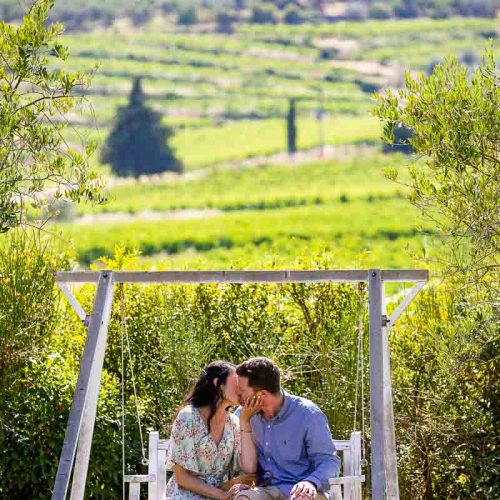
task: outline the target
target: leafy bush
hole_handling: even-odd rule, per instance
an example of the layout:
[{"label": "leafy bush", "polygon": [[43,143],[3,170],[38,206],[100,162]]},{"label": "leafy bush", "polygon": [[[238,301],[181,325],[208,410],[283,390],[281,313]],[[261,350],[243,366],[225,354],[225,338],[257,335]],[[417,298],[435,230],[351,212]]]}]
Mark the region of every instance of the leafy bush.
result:
[{"label": "leafy bush", "polygon": [[257,24],[275,24],[278,22],[278,18],[277,11],[275,7],[271,5],[264,5],[262,6],[255,6],[252,10],[251,22]]},{"label": "leafy bush", "polygon": [[498,315],[476,296],[443,288],[436,288],[421,292],[418,299],[396,325],[391,344],[395,411],[398,447],[400,480],[402,497],[432,498],[498,498],[500,489],[494,457],[496,427],[499,373],[493,359],[499,348]]},{"label": "leafy bush", "polygon": [[[333,59],[337,59],[339,56],[339,50],[333,47],[330,47],[326,48],[322,48],[319,55],[320,59],[326,60]],[[333,71],[332,74],[336,74]],[[328,79],[328,77],[324,79]],[[331,81],[333,80],[328,80]]]},{"label": "leafy bush", "polygon": [[380,83],[376,81],[356,78],[354,81],[359,86],[362,91],[371,94],[374,92],[379,91],[381,87]]},{"label": "leafy bush", "polygon": [[180,11],[178,17],[178,24],[183,25],[193,25],[197,23],[198,22],[198,18],[196,9],[193,7],[189,7],[185,9]]},{"label": "leafy bush", "polygon": [[419,17],[418,0],[398,0],[394,7],[394,11],[397,16],[403,18],[414,18]]},{"label": "leafy bush", "polygon": [[445,19],[450,17],[453,13],[452,0],[436,0],[432,6],[428,9],[428,13],[431,18],[436,19]]},{"label": "leafy bush", "polygon": [[456,9],[458,14],[466,16],[473,16],[489,18],[494,18],[498,7],[498,3],[494,0],[456,0]]},{"label": "leafy bush", "polygon": [[381,2],[377,2],[370,5],[368,16],[374,19],[388,19],[392,17],[393,13],[393,9],[391,6]]},{"label": "leafy bush", "polygon": [[368,13],[365,3],[356,1],[354,2],[349,2],[346,11],[345,15],[346,19],[353,21],[360,21],[366,19]]},{"label": "leafy bush", "polygon": [[293,6],[288,6],[285,11],[283,18],[283,20],[286,24],[295,25],[303,23],[305,21],[304,17],[301,12],[297,7]]},{"label": "leafy bush", "polygon": [[[352,430],[356,389],[355,380],[359,291],[356,285],[324,283],[275,285],[125,285],[122,311],[120,288],[116,292],[109,331],[108,342],[90,464],[87,493],[91,498],[115,499],[121,492],[121,416],[120,399],[122,318],[125,318],[138,394],[138,408],[144,429],[153,428],[165,435],[182,398],[203,365],[214,359],[227,359],[237,363],[253,355],[268,355],[282,367],[284,386],[292,392],[311,398],[325,410],[335,436],[344,437]],[[422,294],[397,324],[391,338],[395,409],[402,493],[406,496],[449,498],[495,498],[498,494],[491,446],[495,438],[495,405],[498,377],[494,361],[498,346],[498,322],[492,321],[492,312],[477,299],[443,289],[430,289]],[[54,270],[69,267],[70,259],[47,246],[41,252],[23,240],[11,240],[2,249],[0,267],[5,300],[0,301],[0,339],[24,336],[25,344],[2,344],[2,381],[0,403],[0,492],[3,498],[48,498],[48,487],[54,479],[85,336],[84,328],[70,308],[53,294]],[[140,463],[140,441],[134,415],[135,407],[131,382],[131,363],[125,365],[126,472],[144,472]],[[96,287],[86,286],[77,291],[77,298],[87,312],[91,310]],[[295,268],[332,268],[335,264],[326,257],[320,261],[301,260]],[[122,268],[125,260],[123,253],[104,263],[107,268]],[[365,353],[369,353],[366,308],[363,312]],[[7,363],[15,349],[21,354],[18,364]],[[20,303],[15,316],[9,314]],[[370,402],[366,391],[365,406]]]},{"label": "leafy bush", "polygon": [[234,32],[233,24],[236,20],[234,16],[230,13],[225,11],[220,11],[222,12],[217,13],[216,19],[217,27],[217,32],[222,33],[230,34]]}]

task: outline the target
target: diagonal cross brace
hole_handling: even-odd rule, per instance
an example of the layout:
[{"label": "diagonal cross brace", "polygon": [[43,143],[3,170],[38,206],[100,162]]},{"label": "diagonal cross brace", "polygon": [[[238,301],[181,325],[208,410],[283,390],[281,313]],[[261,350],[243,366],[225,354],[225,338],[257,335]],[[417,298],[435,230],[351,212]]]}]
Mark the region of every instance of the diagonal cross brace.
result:
[{"label": "diagonal cross brace", "polygon": [[418,282],[415,286],[414,285],[408,294],[404,299],[398,306],[388,319],[387,327],[392,327],[396,321],[425,285],[425,282]]},{"label": "diagonal cross brace", "polygon": [[[87,315],[78,301],[74,296],[66,283],[61,283],[57,283],[57,284],[62,292],[66,297],[74,309],[79,318],[84,322],[84,325],[88,320]],[[88,326],[87,324],[84,326]]]}]

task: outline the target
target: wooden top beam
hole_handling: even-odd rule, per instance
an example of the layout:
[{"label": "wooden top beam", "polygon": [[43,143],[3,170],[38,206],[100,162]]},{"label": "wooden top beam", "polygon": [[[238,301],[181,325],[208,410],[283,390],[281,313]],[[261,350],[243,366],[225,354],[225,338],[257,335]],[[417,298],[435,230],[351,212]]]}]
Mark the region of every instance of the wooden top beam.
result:
[{"label": "wooden top beam", "polygon": [[[217,283],[285,283],[300,282],[304,283],[311,282],[367,282],[371,270],[314,270],[246,271],[233,270],[235,271],[113,271],[114,283]],[[382,270],[382,281],[405,282],[427,281],[429,277],[428,270]],[[56,273],[56,283],[97,283],[100,271],[62,271]]]}]

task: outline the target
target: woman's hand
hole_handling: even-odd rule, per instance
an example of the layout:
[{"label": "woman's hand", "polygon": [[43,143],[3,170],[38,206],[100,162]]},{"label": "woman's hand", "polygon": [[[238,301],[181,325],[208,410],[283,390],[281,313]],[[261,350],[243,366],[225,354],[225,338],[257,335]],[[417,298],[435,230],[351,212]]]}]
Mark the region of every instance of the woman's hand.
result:
[{"label": "woman's hand", "polygon": [[221,500],[230,500],[234,498],[240,491],[245,490],[251,488],[247,485],[243,484],[234,484],[227,492],[226,491],[222,497],[221,495]]},{"label": "woman's hand", "polygon": [[[249,423],[251,417],[257,413],[261,410],[261,399],[260,395],[256,395],[249,397],[245,403],[242,407],[240,414],[240,422]],[[250,430],[248,429],[242,429],[243,430]]]}]

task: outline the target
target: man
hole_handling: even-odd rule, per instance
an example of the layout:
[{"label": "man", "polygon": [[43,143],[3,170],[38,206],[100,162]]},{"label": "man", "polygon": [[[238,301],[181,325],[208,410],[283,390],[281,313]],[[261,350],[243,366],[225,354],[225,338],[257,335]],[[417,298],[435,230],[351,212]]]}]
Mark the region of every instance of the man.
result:
[{"label": "man", "polygon": [[328,479],[339,475],[340,461],[336,454],[326,416],[314,403],[306,399],[289,394],[280,387],[280,370],[270,359],[263,357],[249,359],[237,367],[240,402],[244,402],[255,395],[259,396],[261,411],[250,419],[250,425],[241,427],[241,433],[252,433],[257,450],[259,483],[257,487],[242,491],[237,495],[237,499],[265,500],[276,499],[311,500],[324,498],[324,494],[329,488]]}]

